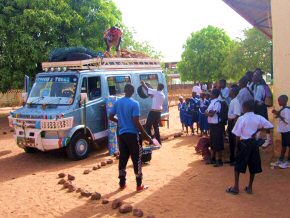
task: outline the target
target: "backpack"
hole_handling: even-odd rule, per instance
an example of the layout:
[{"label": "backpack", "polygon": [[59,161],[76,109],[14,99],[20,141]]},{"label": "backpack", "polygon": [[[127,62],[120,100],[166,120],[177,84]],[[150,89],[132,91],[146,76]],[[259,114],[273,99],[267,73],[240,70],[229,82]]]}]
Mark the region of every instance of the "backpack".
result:
[{"label": "backpack", "polygon": [[268,107],[272,107],[273,105],[273,96],[272,92],[270,88],[266,83],[265,85],[263,85],[265,91],[264,104]]},{"label": "backpack", "polygon": [[228,108],[229,110],[227,103],[224,101],[216,101],[219,102],[221,104],[221,108],[220,112],[217,113],[219,119],[219,123],[223,123],[221,124],[226,125],[228,120]]}]

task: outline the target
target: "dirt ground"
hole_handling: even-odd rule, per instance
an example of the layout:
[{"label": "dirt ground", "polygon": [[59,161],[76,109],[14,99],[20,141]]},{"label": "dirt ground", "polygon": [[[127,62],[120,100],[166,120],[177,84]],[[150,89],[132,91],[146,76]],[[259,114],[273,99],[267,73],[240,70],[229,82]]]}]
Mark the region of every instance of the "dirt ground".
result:
[{"label": "dirt ground", "polygon": [[[151,163],[143,167],[144,183],[151,187],[144,192],[136,194],[135,189],[135,181],[131,161],[127,170],[128,187],[123,191],[118,191],[118,179],[117,160],[112,164],[83,176],[84,169],[90,169],[101,161],[109,158],[106,151],[93,151],[88,159],[77,162],[72,162],[65,158],[63,152],[57,152],[26,154],[21,149],[17,147],[5,119],[1,119],[0,126],[0,217],[63,217],[67,218],[82,217],[132,217],[132,214],[120,215],[118,210],[111,210],[111,204],[102,205],[100,201],[92,201],[82,197],[77,193],[69,193],[57,184],[58,180],[57,176],[59,172],[69,173],[76,176],[75,185],[91,191],[97,191],[111,200],[118,198],[144,211],[144,217],[151,215],[158,217],[179,217],[183,218],[194,217],[268,217],[290,218],[290,169],[284,170],[272,170],[269,166],[271,159],[272,151],[261,152],[263,163],[263,173],[257,176],[253,195],[249,195],[241,191],[240,195],[234,196],[225,193],[225,189],[233,183],[233,168],[227,165],[221,168],[215,168],[205,165],[200,156],[195,154],[194,147],[198,140],[198,136],[184,136],[164,142],[161,150],[154,151]],[[171,129],[162,128],[162,135],[167,134],[180,130],[177,108],[171,108]],[[241,190],[247,184],[248,174],[241,176]]]}]

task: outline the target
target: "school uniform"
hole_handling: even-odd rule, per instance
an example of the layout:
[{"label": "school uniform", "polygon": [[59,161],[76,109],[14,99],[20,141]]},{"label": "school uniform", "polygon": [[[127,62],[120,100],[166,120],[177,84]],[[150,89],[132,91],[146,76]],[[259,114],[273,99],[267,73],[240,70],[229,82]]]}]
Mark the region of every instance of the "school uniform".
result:
[{"label": "school uniform", "polygon": [[228,130],[229,138],[230,156],[230,161],[232,164],[235,160],[236,138],[236,137],[232,132],[233,129],[235,125],[237,117],[239,117],[241,114],[241,107],[239,101],[236,96],[231,102],[230,102],[228,114]]},{"label": "school uniform", "polygon": [[220,90],[221,93],[218,99],[221,101],[225,101],[227,104],[228,106],[230,102],[230,99],[231,101],[229,94],[230,96],[230,91],[228,87],[226,87]]},{"label": "school uniform", "polygon": [[210,104],[207,110],[207,112],[212,111],[216,112],[215,113],[213,117],[208,117],[208,120],[210,132],[210,137],[212,148],[215,151],[220,151],[224,150],[224,125],[220,122],[218,114],[221,110],[221,103],[220,103],[218,98],[214,99],[212,99]]},{"label": "school uniform", "polygon": [[184,125],[187,127],[192,127],[194,122],[193,121],[193,115],[194,109],[192,104],[190,103],[186,104],[188,103],[185,104],[184,119]]},{"label": "school uniform", "polygon": [[209,105],[209,101],[206,99],[202,99],[200,100],[199,115],[199,126],[202,131],[207,131],[209,130],[209,126],[207,116],[206,117],[205,113]]},{"label": "school uniform", "polygon": [[281,133],[282,145],[282,147],[289,147],[290,149],[290,108],[286,107],[282,108],[279,113],[281,114],[279,115],[284,119],[279,118],[278,132]]},{"label": "school uniform", "polygon": [[263,117],[252,112],[249,112],[240,117],[239,117],[232,131],[233,135],[234,134],[238,137],[240,137],[240,142],[238,146],[238,153],[236,159],[235,167],[235,171],[245,174],[247,165],[251,174],[262,173],[261,160],[259,151],[259,147],[256,140],[254,136],[255,136],[259,129],[269,129],[274,127],[272,123],[271,123]]},{"label": "school uniform", "polygon": [[184,102],[181,103],[180,101],[178,104],[179,115],[180,117],[180,121],[183,125],[184,124],[184,120],[185,106],[186,103]]},{"label": "school uniform", "polygon": [[262,116],[266,119],[268,120],[268,111],[267,107],[264,102],[265,97],[266,95],[265,90],[262,84],[255,84],[254,87],[254,91],[255,109],[255,113]]},{"label": "school uniform", "polygon": [[161,120],[161,114],[163,109],[163,105],[165,98],[163,91],[159,91],[155,89],[152,89],[148,88],[148,94],[153,96],[152,99],[152,106],[150,111],[147,117],[147,119],[145,127],[147,133],[152,137],[152,133],[151,130],[153,126],[155,136],[158,142],[161,144],[161,141],[159,129],[159,124]]},{"label": "school uniform", "polygon": [[192,97],[190,102],[192,109],[193,107],[193,123],[198,123],[199,119],[199,115],[200,99],[197,97],[193,98]]},{"label": "school uniform", "polygon": [[244,102],[251,100],[254,100],[254,94],[249,87],[245,87],[240,90],[238,95],[237,98],[240,104],[242,113],[244,113],[243,110],[242,105],[243,107]]}]

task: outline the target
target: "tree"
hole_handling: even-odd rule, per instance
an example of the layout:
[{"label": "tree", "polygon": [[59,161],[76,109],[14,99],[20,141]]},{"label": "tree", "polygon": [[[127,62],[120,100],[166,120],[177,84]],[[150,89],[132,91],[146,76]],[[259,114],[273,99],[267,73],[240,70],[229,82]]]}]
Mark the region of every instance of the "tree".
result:
[{"label": "tree", "polygon": [[241,41],[241,52],[243,56],[243,63],[246,68],[253,70],[257,68],[257,67],[262,69],[266,72],[271,72],[271,65],[272,41],[268,38],[261,32],[254,28],[250,28],[252,29],[248,29],[244,30],[244,33],[245,39]]},{"label": "tree", "polygon": [[[96,51],[105,51],[105,44],[103,38],[103,34],[109,27],[114,26],[124,27],[121,13],[112,0],[0,0],[0,35],[1,39],[0,44],[0,91],[4,92],[12,88],[21,88],[23,84],[23,79],[25,74],[34,77],[36,73],[41,70],[41,62],[46,61],[51,51],[56,48],[61,47],[83,46]],[[154,49],[147,44],[139,44],[134,40],[130,31],[125,28],[124,37],[127,47],[131,41],[135,50],[141,50],[154,55]]]},{"label": "tree", "polygon": [[227,77],[235,81],[239,80],[249,70],[253,70],[257,68],[261,68],[266,72],[271,72],[271,66],[272,62],[271,60],[272,44],[271,40],[266,37],[263,33],[254,28],[244,30],[244,39],[239,39],[234,43],[234,47],[231,50],[231,52],[227,58],[224,63],[224,71],[227,72]]},{"label": "tree", "polygon": [[207,81],[218,79],[227,75],[223,71],[223,63],[229,54],[231,46],[233,42],[223,29],[211,26],[209,26],[197,32],[192,33],[190,37],[188,38],[184,47],[184,51],[182,55],[182,60],[178,65],[178,69],[181,74],[182,80]]}]

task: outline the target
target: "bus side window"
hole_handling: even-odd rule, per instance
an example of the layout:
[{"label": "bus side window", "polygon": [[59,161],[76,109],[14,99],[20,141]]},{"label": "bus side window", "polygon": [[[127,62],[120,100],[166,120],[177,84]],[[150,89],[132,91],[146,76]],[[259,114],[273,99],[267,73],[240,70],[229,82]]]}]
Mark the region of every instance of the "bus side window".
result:
[{"label": "bus side window", "polygon": [[82,83],[81,92],[83,93],[87,93],[87,89],[88,91],[87,86],[87,79],[88,78],[84,77]]},{"label": "bus side window", "polygon": [[126,84],[131,84],[131,80],[129,76],[112,76],[107,78],[109,93],[111,95],[116,96],[120,96],[124,95],[124,88]]},{"label": "bus side window", "polygon": [[100,98],[102,94],[101,91],[101,78],[98,76],[94,77],[88,77],[88,96],[89,100],[94,100]]},{"label": "bus side window", "polygon": [[144,81],[145,83],[150,84],[150,85],[153,89],[157,89],[158,83],[159,83],[158,76],[157,74],[141,74],[140,77],[140,81]]}]

